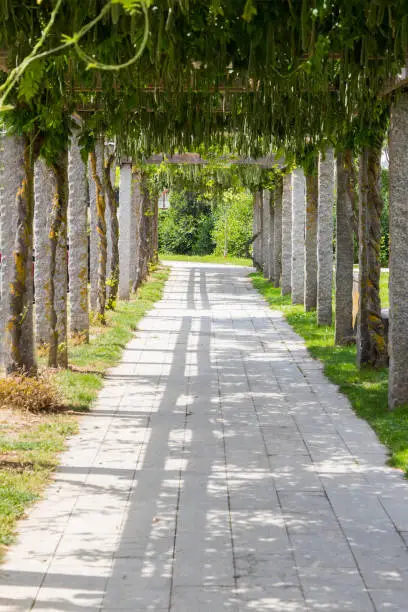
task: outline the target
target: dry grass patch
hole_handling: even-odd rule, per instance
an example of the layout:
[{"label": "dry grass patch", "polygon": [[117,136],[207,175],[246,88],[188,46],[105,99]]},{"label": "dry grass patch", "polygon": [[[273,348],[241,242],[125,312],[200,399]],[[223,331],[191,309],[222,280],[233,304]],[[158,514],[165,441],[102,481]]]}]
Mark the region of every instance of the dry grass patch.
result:
[{"label": "dry grass patch", "polygon": [[43,374],[36,377],[31,377],[24,374],[17,374],[0,380],[0,409],[14,409],[33,413],[46,412],[54,412],[61,408],[62,402],[62,398],[55,385],[47,375]]}]

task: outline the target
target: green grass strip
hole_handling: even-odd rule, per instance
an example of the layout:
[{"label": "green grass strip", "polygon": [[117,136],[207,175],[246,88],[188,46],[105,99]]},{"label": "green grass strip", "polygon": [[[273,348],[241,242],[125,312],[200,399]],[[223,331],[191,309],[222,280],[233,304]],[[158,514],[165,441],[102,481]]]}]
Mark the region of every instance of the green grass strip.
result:
[{"label": "green grass strip", "polygon": [[[341,392],[347,396],[358,416],[366,420],[375,431],[380,441],[390,449],[389,465],[403,469],[408,474],[408,406],[389,412],[387,408],[388,397],[388,369],[375,369],[368,367],[359,370],[356,366],[356,346],[334,347],[334,326],[326,327],[317,326],[316,312],[305,312],[303,306],[293,306],[290,302],[290,296],[282,297],[278,288],[274,288],[260,273],[251,274],[253,286],[264,296],[272,309],[282,311],[290,324],[297,333],[302,336],[311,355],[323,362],[325,374],[331,381],[339,386]],[[382,291],[386,292],[383,285]]]},{"label": "green grass strip", "polygon": [[225,257],[217,255],[206,255],[202,256],[198,255],[178,255],[174,254],[160,253],[160,260],[177,261],[183,261],[197,263],[207,263],[231,265],[236,265],[252,267],[253,266],[252,259],[248,258],[238,257],[229,256]]}]

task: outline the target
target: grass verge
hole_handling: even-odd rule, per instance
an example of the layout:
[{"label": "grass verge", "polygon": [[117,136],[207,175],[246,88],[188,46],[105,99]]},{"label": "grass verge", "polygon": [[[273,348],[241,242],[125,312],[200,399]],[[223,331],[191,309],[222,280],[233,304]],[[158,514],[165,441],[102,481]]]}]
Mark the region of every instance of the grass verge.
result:
[{"label": "grass verge", "polygon": [[281,297],[279,289],[274,288],[259,272],[251,275],[253,285],[266,299],[273,309],[282,311],[296,332],[304,338],[307,347],[312,356],[321,360],[324,364],[324,372],[332,382],[338,385],[340,389],[349,399],[356,413],[370,424],[379,438],[390,450],[389,465],[403,469],[408,476],[408,406],[389,412],[387,408],[388,382],[388,369],[376,370],[368,367],[360,370],[356,367],[356,346],[334,347],[334,327],[317,327],[315,312],[306,313],[303,307],[290,305],[290,296]]},{"label": "grass verge", "polygon": [[92,326],[90,344],[69,344],[70,369],[53,373],[52,378],[64,400],[64,410],[58,412],[34,414],[28,411],[15,410],[5,407],[0,410],[0,558],[14,539],[17,520],[23,516],[28,506],[40,497],[59,461],[59,453],[64,449],[67,438],[78,432],[78,415],[88,409],[102,386],[104,372],[119,362],[124,347],[130,339],[140,320],[161,296],[169,272],[167,268],[160,267],[152,273],[149,279],[139,290],[137,295],[128,302],[119,301],[116,310],[107,312],[107,325],[102,327]]},{"label": "grass verge", "polygon": [[197,263],[212,263],[216,264],[237,265],[252,267],[253,266],[252,259],[248,258],[234,257],[230,256],[224,257],[225,256],[211,255],[198,256],[192,255],[180,255],[161,253],[160,258],[161,260],[176,261],[185,261]]}]

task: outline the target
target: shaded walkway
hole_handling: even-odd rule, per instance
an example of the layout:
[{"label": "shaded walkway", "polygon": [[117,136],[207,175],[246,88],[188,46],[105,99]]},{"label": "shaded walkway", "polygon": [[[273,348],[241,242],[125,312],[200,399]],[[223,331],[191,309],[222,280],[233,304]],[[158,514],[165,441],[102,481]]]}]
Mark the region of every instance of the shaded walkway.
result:
[{"label": "shaded walkway", "polygon": [[127,347],[121,364],[111,372],[93,413],[83,419],[80,435],[74,438],[44,502],[38,504],[22,526],[19,542],[11,551],[0,574],[0,611],[55,610],[67,612],[102,611],[243,612],[326,610],[362,612],[376,610],[401,611],[408,610],[408,486],[399,473],[383,466],[387,456],[366,423],[356,418],[342,395],[324,378],[320,365],[309,357],[302,342],[279,314],[270,310],[252,288],[245,269],[201,264],[175,263],[162,301],[142,322],[137,336]]}]

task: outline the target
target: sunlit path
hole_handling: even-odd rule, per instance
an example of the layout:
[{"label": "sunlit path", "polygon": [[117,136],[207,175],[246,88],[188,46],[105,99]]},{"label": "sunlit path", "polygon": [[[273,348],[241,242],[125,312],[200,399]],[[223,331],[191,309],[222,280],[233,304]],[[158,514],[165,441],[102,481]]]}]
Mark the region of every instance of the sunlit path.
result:
[{"label": "sunlit path", "polygon": [[121,364],[112,370],[93,412],[82,420],[81,434],[73,439],[52,486],[21,527],[21,535],[0,572],[0,612],[34,610],[70,612],[89,611],[258,612],[407,610],[408,594],[408,485],[399,473],[384,466],[386,454],[367,424],[355,417],[346,400],[323,376],[320,364],[309,357],[302,342],[277,312],[271,311],[253,289],[246,268],[172,262],[173,270],[162,300],[141,323],[140,330],[125,351]]}]

